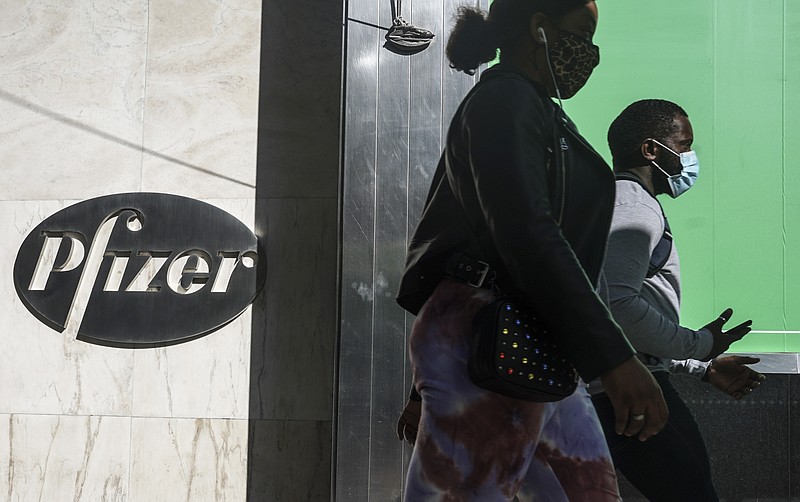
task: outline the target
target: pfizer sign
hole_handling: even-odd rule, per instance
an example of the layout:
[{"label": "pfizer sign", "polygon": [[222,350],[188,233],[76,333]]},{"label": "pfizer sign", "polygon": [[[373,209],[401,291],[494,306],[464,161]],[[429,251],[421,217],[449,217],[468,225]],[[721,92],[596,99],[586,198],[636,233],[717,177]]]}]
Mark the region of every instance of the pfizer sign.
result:
[{"label": "pfizer sign", "polygon": [[207,334],[232,321],[250,305],[263,285],[266,266],[263,250],[256,236],[239,220],[225,211],[194,199],[159,193],[125,193],[86,200],[53,214],[31,231],[20,248],[14,267],[14,280],[17,293],[30,312],[53,329],[90,342],[114,345],[147,345],[174,344]]}]

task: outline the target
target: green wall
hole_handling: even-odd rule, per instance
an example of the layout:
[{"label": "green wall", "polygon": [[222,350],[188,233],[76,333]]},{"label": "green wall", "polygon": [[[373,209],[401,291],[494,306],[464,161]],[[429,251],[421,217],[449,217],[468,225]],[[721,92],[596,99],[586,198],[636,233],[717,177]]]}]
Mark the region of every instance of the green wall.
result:
[{"label": "green wall", "polygon": [[696,328],[705,324],[730,305],[735,311],[732,324],[752,317],[754,331],[732,349],[747,352],[800,351],[800,166],[793,150],[800,146],[800,0],[671,0],[667,2],[643,2],[639,0],[600,0],[600,23],[595,41],[601,47],[601,63],[584,90],[564,106],[592,144],[610,161],[605,136],[608,124],[627,104],[642,98],[666,98],[684,106],[693,124],[701,169],[697,185],[677,200],[662,198],[682,260],[683,287],[682,324]]}]

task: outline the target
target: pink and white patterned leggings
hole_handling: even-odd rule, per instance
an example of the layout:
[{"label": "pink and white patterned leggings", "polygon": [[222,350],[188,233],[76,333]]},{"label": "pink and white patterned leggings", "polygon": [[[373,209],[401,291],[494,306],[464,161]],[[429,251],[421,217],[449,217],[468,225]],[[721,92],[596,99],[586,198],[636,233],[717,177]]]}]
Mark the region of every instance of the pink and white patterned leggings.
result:
[{"label": "pink and white patterned leggings", "polygon": [[468,338],[474,313],[495,298],[489,290],[473,288],[459,281],[447,279],[440,283],[415,320],[410,339],[410,354],[414,383],[423,398],[419,430],[410,463],[405,492],[405,502],[518,501],[620,501],[615,472],[602,430],[587,392],[582,384],[571,397],[555,403],[537,403],[509,398],[480,388],[472,383],[467,372]]}]

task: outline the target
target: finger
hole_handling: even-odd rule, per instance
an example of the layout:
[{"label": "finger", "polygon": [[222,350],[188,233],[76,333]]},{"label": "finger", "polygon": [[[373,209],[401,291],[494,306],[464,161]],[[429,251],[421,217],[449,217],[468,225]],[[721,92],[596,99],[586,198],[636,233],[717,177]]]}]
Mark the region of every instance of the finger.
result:
[{"label": "finger", "polygon": [[656,407],[651,409],[648,413],[648,417],[647,421],[639,434],[638,439],[641,441],[645,441],[657,434],[663,429],[668,417],[668,411],[665,404],[662,407],[663,400]]},{"label": "finger", "polygon": [[747,320],[736,326],[736,327],[745,326],[751,326],[753,322],[752,319],[749,319]]},{"label": "finger", "polygon": [[727,333],[734,332],[732,331],[750,330],[752,326],[752,320],[748,320],[728,330]]},{"label": "finger", "polygon": [[625,432],[627,426],[630,413],[628,406],[620,405],[619,408],[615,406],[614,408],[615,414],[615,430],[616,434],[621,435]]},{"label": "finger", "polygon": [[658,399],[655,400],[653,405],[648,409],[648,420],[639,436],[639,441],[645,441],[662,430],[666,423],[669,415],[668,409],[662,395],[659,393]]},{"label": "finger", "polygon": [[413,446],[415,443],[417,435],[417,430],[409,427],[407,427],[405,431],[405,437],[408,442]]},{"label": "finger", "polygon": [[640,413],[634,413],[632,412],[628,418],[627,425],[625,428],[624,433],[626,436],[631,437],[639,434],[646,425],[652,419],[648,417],[647,410],[645,410]]},{"label": "finger", "polygon": [[760,358],[755,357],[751,356],[731,356],[734,363],[741,365],[754,364],[760,362]]},{"label": "finger", "polygon": [[751,331],[751,325],[752,321],[745,321],[745,322],[725,332],[725,335],[732,339],[734,341],[738,341],[746,335]]},{"label": "finger", "polygon": [[720,331],[722,327],[728,320],[730,320],[733,314],[733,308],[728,308],[722,312],[719,317],[710,323],[708,324],[714,326]]}]

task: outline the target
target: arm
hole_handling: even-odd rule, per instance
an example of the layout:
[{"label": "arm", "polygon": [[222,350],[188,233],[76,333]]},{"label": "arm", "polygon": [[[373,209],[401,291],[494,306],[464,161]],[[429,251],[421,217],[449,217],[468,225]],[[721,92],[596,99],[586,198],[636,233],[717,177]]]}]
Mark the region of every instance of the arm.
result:
[{"label": "arm", "polygon": [[727,394],[737,400],[746,397],[767,379],[764,375],[746,366],[760,362],[758,357],[731,355],[718,357],[708,362],[702,362],[695,360],[672,361],[670,365],[671,372],[688,374],[700,378],[722,392]]},{"label": "arm", "polygon": [[681,373],[700,378],[705,378],[707,375],[707,371],[712,362],[703,362],[693,359],[685,359],[683,360],[672,360],[669,365],[669,369],[671,373]]},{"label": "arm", "polygon": [[716,388],[737,400],[739,400],[748,395],[765,381],[766,377],[745,365],[758,363],[760,359],[754,357],[732,355],[734,356],[722,356],[715,359],[711,362],[708,371],[703,379],[709,382]]},{"label": "arm", "polygon": [[642,295],[645,280],[651,254],[664,230],[663,216],[658,209],[639,202],[619,203],[615,208],[604,271],[608,284],[612,313],[630,341],[638,351],[658,357],[677,359],[694,358],[699,359],[707,356],[712,347],[713,337],[708,330],[695,331],[678,325],[653,307]]}]

